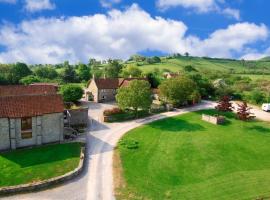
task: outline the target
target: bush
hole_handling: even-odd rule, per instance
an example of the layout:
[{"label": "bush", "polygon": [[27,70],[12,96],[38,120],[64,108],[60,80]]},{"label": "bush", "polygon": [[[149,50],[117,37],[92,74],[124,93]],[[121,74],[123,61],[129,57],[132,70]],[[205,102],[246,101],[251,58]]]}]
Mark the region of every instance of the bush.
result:
[{"label": "bush", "polygon": [[108,109],[104,110],[103,115],[106,116],[110,116],[123,113],[123,112],[120,108],[114,107],[116,108]]},{"label": "bush", "polygon": [[68,84],[70,85],[65,85],[61,87],[60,93],[61,93],[65,102],[76,102],[82,98],[83,94],[83,90],[80,86],[76,85]]},{"label": "bush", "polygon": [[119,141],[120,146],[121,146],[127,149],[138,149],[139,147],[139,142],[135,140],[131,139],[127,139],[123,140],[123,139]]},{"label": "bush", "polygon": [[152,104],[150,110],[151,113],[158,113],[165,112],[166,111],[166,107],[164,105]]}]

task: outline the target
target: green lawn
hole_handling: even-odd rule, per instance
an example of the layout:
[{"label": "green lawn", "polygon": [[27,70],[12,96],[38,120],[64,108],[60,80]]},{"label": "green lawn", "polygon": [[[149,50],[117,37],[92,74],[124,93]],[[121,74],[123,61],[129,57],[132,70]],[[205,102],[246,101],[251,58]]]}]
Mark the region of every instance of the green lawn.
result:
[{"label": "green lawn", "polygon": [[35,148],[31,149],[23,149],[5,153],[0,153],[0,187],[7,186],[22,184],[44,180],[61,175],[73,170],[78,166],[80,158],[80,149],[81,145],[78,143],[72,143],[70,144],[65,144],[49,145]]},{"label": "green lawn", "polygon": [[[226,124],[217,126],[208,123],[201,120],[201,113],[209,113],[213,114],[215,111],[209,110],[185,114],[152,123],[135,129],[126,134],[118,146],[123,169],[123,176],[126,187],[116,189],[117,193],[117,199],[145,199],[162,200],[166,199],[179,200],[184,199],[193,200],[228,200],[255,199],[258,197],[270,197],[270,123],[256,121],[250,122],[243,122],[235,119],[234,114],[226,114],[227,120]],[[138,149],[129,149],[122,145],[124,140],[124,143],[134,144],[134,140],[138,142]]]}]

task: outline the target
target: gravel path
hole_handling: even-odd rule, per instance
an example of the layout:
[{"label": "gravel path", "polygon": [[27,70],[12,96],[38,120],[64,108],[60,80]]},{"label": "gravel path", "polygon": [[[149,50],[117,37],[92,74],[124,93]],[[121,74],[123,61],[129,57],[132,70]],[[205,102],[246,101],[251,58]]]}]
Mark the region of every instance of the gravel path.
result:
[{"label": "gravel path", "polygon": [[[143,124],[149,123],[156,120],[198,110],[215,107],[213,102],[203,102],[202,104],[192,107],[178,110],[171,112],[164,113],[146,118],[122,123],[105,124],[100,122],[100,116],[103,109],[113,107],[115,104],[90,104],[89,117],[92,122],[86,137],[88,150],[87,155],[86,170],[77,178],[69,182],[52,189],[38,192],[7,197],[4,199],[15,200],[31,200],[35,199],[42,200],[89,200],[114,200],[113,191],[112,162],[113,150],[116,145],[118,140],[128,131]],[[270,121],[270,114],[257,110],[253,111],[259,118]]]}]

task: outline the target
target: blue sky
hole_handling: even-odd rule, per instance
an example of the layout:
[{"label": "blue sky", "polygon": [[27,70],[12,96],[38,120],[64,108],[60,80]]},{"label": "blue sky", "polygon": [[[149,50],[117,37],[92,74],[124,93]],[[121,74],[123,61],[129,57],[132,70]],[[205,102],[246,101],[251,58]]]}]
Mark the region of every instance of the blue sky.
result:
[{"label": "blue sky", "polygon": [[270,1],[265,0],[146,0],[131,1],[126,0],[6,0],[0,0],[0,62],[7,63],[19,61],[29,63],[58,63],[67,60],[74,63],[79,61],[86,62],[91,56],[98,59],[119,58],[125,59],[136,53],[142,53],[146,55],[161,55],[179,52],[180,53],[190,52],[191,55],[200,56],[258,59],[270,55],[270,16],[269,12]]}]

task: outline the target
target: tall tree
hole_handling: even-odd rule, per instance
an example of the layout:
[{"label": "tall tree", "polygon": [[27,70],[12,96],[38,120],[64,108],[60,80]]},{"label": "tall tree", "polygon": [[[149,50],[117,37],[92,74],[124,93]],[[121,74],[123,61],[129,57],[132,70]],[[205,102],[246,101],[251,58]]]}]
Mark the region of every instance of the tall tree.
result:
[{"label": "tall tree", "polygon": [[108,65],[106,66],[105,66],[104,70],[104,74],[105,74],[107,78],[118,78],[119,76],[120,70],[121,72],[123,65],[122,67],[122,63],[121,65],[118,60],[113,60],[109,59],[108,61]]},{"label": "tall tree", "polygon": [[78,74],[79,79],[82,81],[87,81],[91,78],[90,67],[84,64],[80,63],[79,63],[77,72]]},{"label": "tall tree", "polygon": [[77,78],[75,70],[73,66],[69,65],[69,63],[70,62],[66,61],[64,63],[64,69],[61,75],[64,82],[67,83],[73,83],[77,81]]},{"label": "tall tree", "polygon": [[193,92],[197,90],[197,86],[194,81],[193,81],[187,77],[183,76],[180,77],[172,79],[168,79],[162,82],[159,87],[160,91],[160,95],[161,99],[166,102],[172,104],[176,106],[180,106],[186,104],[189,99],[191,99],[191,94],[192,96]]},{"label": "tall tree", "polygon": [[134,110],[136,117],[138,116],[138,111],[139,109],[146,110],[150,108],[152,101],[151,96],[150,85],[147,81],[141,80],[133,80],[125,87],[121,87],[118,91],[116,98],[118,106],[122,109],[130,109]]},{"label": "tall tree", "polygon": [[37,67],[34,71],[34,72],[38,77],[48,79],[53,79],[57,78],[58,74],[56,70],[54,68],[46,66],[39,66],[41,67]]},{"label": "tall tree", "polygon": [[19,63],[18,61],[18,63],[11,65],[10,71],[8,75],[8,81],[13,84],[18,84],[21,78],[25,77],[32,74],[32,72],[25,63]]}]

